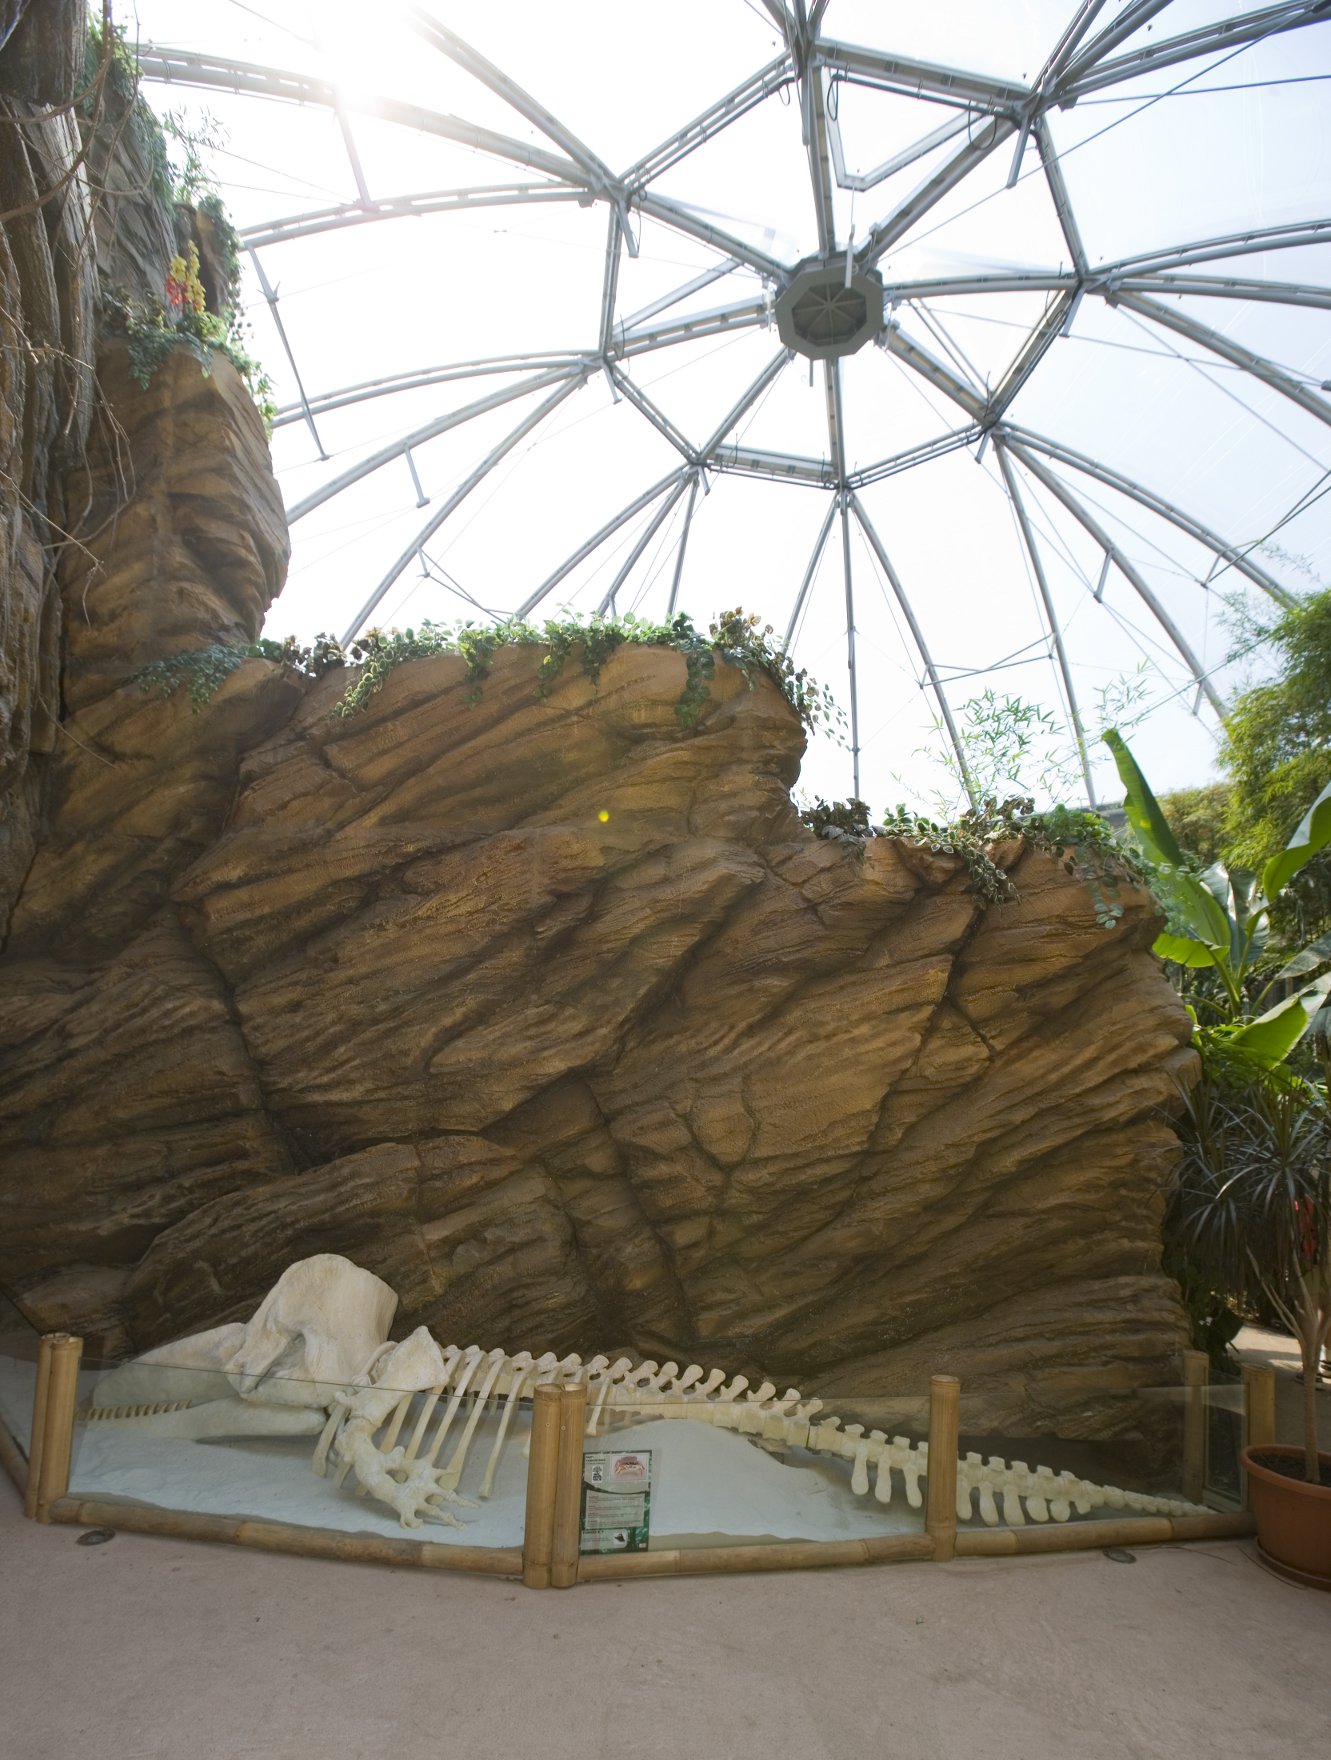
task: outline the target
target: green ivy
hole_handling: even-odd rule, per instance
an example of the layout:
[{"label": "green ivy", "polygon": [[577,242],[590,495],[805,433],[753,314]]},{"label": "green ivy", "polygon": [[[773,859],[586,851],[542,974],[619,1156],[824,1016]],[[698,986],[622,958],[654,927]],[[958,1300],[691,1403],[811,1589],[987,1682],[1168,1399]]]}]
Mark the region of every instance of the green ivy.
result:
[{"label": "green ivy", "polygon": [[693,728],[709,695],[718,656],[737,666],[751,688],[759,672],[774,681],[808,731],[839,724],[841,716],[829,692],[793,665],[773,639],[772,627],[738,609],[720,615],[703,635],[685,612],[662,624],[627,614],[621,617],[551,620],[536,624],[513,618],[488,627],[469,622],[450,627],[424,622],[419,630],[370,630],[351,643],[346,656],[361,669],[337,709],[345,716],[363,709],[381,688],[393,668],[411,659],[453,654],[463,657],[472,701],[477,701],[497,648],[518,645],[540,646],[546,650],[537,669],[536,696],[544,700],[576,651],[583,673],[595,684],[608,657],[625,643],[674,649],[686,660],[686,681],[675,710],[681,727]]},{"label": "green ivy", "polygon": [[498,648],[528,645],[545,649],[537,668],[534,696],[544,701],[574,654],[584,675],[595,684],[608,657],[623,644],[664,647],[680,653],[686,662],[686,683],[676,704],[676,715],[683,729],[695,726],[708,695],[718,656],[737,666],[752,689],[759,672],[774,681],[808,731],[839,724],[841,716],[829,692],[791,663],[758,618],[736,610],[717,617],[704,637],[684,612],[665,623],[653,623],[626,613],[624,617],[552,620],[539,624],[513,619],[485,626],[467,622],[451,627],[424,621],[419,629],[370,629],[343,648],[331,636],[321,635],[308,647],[293,640],[196,649],[156,662],[134,677],[140,688],[168,694],[187,682],[196,710],[244,659],[256,656],[273,660],[303,676],[316,677],[347,664],[359,670],[334,710],[341,717],[363,711],[397,666],[412,660],[454,655],[463,658],[470,702],[478,701]]},{"label": "green ivy", "polygon": [[215,644],[164,658],[139,671],[131,681],[145,694],[155,692],[166,698],[183,685],[188,687],[192,710],[196,715],[244,660],[257,657],[273,662],[304,677],[317,678],[330,669],[344,665],[341,648],[328,636],[319,636],[313,645],[301,646],[292,637],[280,642],[262,638],[254,643],[234,645]]},{"label": "green ivy", "polygon": [[988,904],[1014,901],[1019,894],[1009,875],[994,862],[989,852],[994,845],[1019,838],[1059,860],[1067,873],[1080,879],[1090,890],[1099,926],[1113,929],[1124,913],[1117,893],[1123,880],[1146,885],[1150,877],[1145,864],[1120,844],[1111,826],[1093,811],[1057,806],[1038,812],[1030,799],[1014,797],[1000,803],[990,799],[949,822],[937,822],[901,806],[877,824],[871,823],[868,806],[858,799],[830,804],[819,799],[800,813],[803,820],[818,836],[845,843],[861,856],[870,837],[894,837],[931,852],[955,857],[964,862],[972,891]]}]

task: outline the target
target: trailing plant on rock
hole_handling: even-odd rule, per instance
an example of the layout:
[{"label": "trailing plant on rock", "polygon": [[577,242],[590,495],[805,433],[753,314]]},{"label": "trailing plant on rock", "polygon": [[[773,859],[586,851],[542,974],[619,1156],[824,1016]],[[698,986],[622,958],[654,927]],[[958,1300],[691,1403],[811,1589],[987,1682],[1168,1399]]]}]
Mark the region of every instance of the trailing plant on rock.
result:
[{"label": "trailing plant on rock", "polygon": [[362,710],[380,689],[393,668],[407,660],[451,654],[462,656],[475,701],[498,648],[515,645],[536,646],[546,649],[538,667],[536,695],[544,699],[575,653],[585,675],[595,683],[608,657],[624,643],[670,648],[684,656],[686,682],[675,709],[681,727],[693,728],[707,699],[718,656],[737,666],[751,687],[760,671],[776,684],[808,731],[839,721],[839,713],[829,691],[821,688],[772,642],[772,628],[738,610],[720,615],[703,635],[685,612],[662,624],[633,616],[553,620],[537,624],[513,618],[487,626],[466,622],[452,627],[425,622],[418,630],[366,631],[348,646],[347,659],[361,668],[337,710],[344,716]]},{"label": "trailing plant on rock", "polygon": [[131,681],[145,694],[155,692],[166,698],[183,685],[188,688],[193,713],[197,713],[246,659],[259,658],[273,662],[303,677],[316,678],[345,664],[341,647],[329,636],[321,635],[311,644],[303,647],[290,637],[281,642],[263,638],[253,643],[234,645],[214,644],[164,658],[139,671]]},{"label": "trailing plant on rock", "polygon": [[668,648],[682,654],[686,668],[685,686],[676,704],[676,716],[684,729],[695,726],[708,696],[718,657],[738,667],[752,689],[759,672],[774,681],[808,731],[841,719],[831,695],[802,670],[796,670],[772,640],[772,628],[738,610],[720,616],[703,636],[684,612],[663,625],[634,617],[550,620],[540,624],[512,619],[488,626],[467,622],[451,627],[424,621],[419,628],[368,630],[344,647],[323,634],[308,647],[289,639],[191,650],[154,663],[134,677],[140,688],[168,693],[188,682],[192,703],[199,708],[244,659],[261,656],[312,678],[343,665],[358,669],[334,712],[344,717],[364,710],[396,667],[412,660],[455,655],[463,660],[472,702],[478,701],[498,648],[524,645],[544,650],[537,668],[534,695],[544,701],[573,656],[586,676],[595,684],[608,657],[625,643]]},{"label": "trailing plant on rock", "polygon": [[1095,812],[1060,805],[1038,811],[1030,798],[1014,797],[1000,802],[990,799],[946,822],[930,819],[901,805],[879,823],[871,823],[867,805],[858,800],[830,804],[819,799],[800,813],[803,821],[821,837],[846,843],[862,854],[868,838],[893,837],[929,851],[957,857],[966,866],[972,890],[988,904],[1013,902],[1019,894],[1008,873],[992,860],[995,847],[1018,840],[1055,857],[1068,873],[1081,879],[1090,891],[1100,927],[1113,928],[1124,913],[1117,895],[1121,881],[1143,884],[1146,872],[1117,839],[1112,828]]}]

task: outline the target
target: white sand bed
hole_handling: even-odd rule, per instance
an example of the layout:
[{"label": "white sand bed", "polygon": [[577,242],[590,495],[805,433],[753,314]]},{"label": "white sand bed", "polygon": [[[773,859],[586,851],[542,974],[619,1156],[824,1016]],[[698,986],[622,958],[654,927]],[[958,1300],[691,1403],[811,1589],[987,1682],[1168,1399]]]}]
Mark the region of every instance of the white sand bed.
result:
[{"label": "white sand bed", "polygon": [[[910,1510],[898,1480],[888,1505],[851,1493],[849,1465],[795,1452],[786,1464],[748,1440],[700,1422],[656,1419],[612,1432],[604,1447],[652,1452],[651,1544],[665,1546],[695,1541],[836,1540],[920,1531],[923,1512]],[[403,1532],[394,1514],[346,1485],[339,1489],[310,1469],[316,1438],[256,1439],[200,1443],[149,1436],[131,1422],[77,1424],[70,1489],[73,1496],[128,1499],[157,1507],[395,1536]],[[432,1523],[423,1532],[437,1542],[513,1548],[522,1542],[529,1415],[523,1411],[512,1422],[491,1498],[474,1509],[454,1507],[463,1529]],[[26,1449],[30,1427],[34,1364],[0,1358],[0,1419]],[[499,1420],[490,1414],[476,1428],[461,1491],[474,1498]],[[80,1379],[80,1402],[90,1394],[95,1374]]]}]

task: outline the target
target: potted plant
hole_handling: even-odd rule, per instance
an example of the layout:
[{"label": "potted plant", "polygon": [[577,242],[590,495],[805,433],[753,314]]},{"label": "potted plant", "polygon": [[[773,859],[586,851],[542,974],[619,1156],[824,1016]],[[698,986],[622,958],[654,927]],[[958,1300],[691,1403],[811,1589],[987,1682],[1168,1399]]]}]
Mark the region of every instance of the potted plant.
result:
[{"label": "potted plant", "polygon": [[[1184,1153],[1170,1192],[1166,1231],[1194,1269],[1244,1304],[1260,1297],[1298,1341],[1303,1369],[1304,1445],[1269,1444],[1242,1451],[1261,1549],[1269,1564],[1300,1581],[1331,1590],[1331,1454],[1318,1452],[1317,1371],[1331,1336],[1331,1125],[1326,1081],[1291,1069],[1286,1060],[1308,1031],[1325,1064],[1331,1027],[1331,935],[1307,944],[1270,976],[1262,974],[1272,903],[1314,855],[1331,843],[1331,784],[1323,790],[1285,847],[1262,864],[1260,875],[1216,863],[1200,873],[1179,846],[1124,741],[1115,732],[1106,736],[1125,786],[1127,819],[1153,873],[1153,885],[1170,919],[1154,950],[1168,960],[1212,978],[1208,1021],[1195,1024],[1194,1043],[1202,1059],[1202,1078],[1185,1100],[1179,1133]],[[1290,992],[1253,1018],[1274,989]]]},{"label": "potted plant", "polygon": [[1331,1116],[1324,1093],[1281,1066],[1258,1072],[1211,1049],[1204,1053],[1204,1076],[1187,1099],[1179,1130],[1184,1154],[1171,1191],[1168,1227],[1193,1263],[1207,1270],[1245,1305],[1260,1298],[1298,1341],[1303,1371],[1304,1443],[1248,1446],[1242,1456],[1262,1552],[1270,1565],[1300,1581],[1331,1590],[1331,1453],[1318,1452],[1316,1370],[1331,1333]]}]

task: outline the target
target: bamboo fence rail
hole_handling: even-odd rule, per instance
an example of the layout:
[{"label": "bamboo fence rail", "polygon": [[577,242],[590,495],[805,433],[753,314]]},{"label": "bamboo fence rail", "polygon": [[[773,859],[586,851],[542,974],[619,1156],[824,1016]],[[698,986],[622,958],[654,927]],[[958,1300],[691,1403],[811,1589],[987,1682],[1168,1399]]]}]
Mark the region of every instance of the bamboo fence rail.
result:
[{"label": "bamboo fence rail", "polygon": [[[0,1424],[0,1461],[24,1495],[25,1512],[37,1520],[235,1544],[277,1553],[515,1577],[534,1589],[640,1577],[789,1570],[878,1563],[1011,1556],[1245,1536],[1255,1529],[1246,1509],[1175,1517],[1141,1516],[1014,1528],[958,1530],[955,1504],[960,1395],[959,1380],[942,1374],[931,1379],[929,1457],[923,1532],[834,1541],[790,1541],[653,1549],[642,1553],[579,1555],[586,1389],[543,1386],[535,1390],[522,1548],[479,1547],[307,1527],[275,1521],[178,1511],[68,1494],[82,1340],[57,1333],[40,1340],[30,1449],[25,1453]],[[1205,1470],[1207,1359],[1200,1353],[1184,1355],[1183,1472],[1189,1483]],[[1244,1441],[1256,1444],[1275,1439],[1274,1371],[1250,1367],[1244,1369]]]}]

